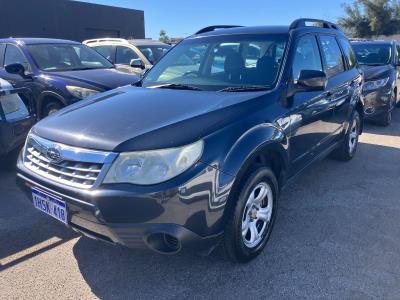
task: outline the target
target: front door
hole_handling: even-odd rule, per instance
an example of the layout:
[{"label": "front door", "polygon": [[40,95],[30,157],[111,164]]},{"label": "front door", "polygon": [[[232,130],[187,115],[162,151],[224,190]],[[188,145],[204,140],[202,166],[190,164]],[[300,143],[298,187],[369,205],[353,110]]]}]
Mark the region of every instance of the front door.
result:
[{"label": "front door", "polygon": [[[333,116],[333,111],[329,105],[328,94],[324,91],[300,91],[291,96],[290,115],[291,132],[290,143],[290,158],[293,168],[294,173],[296,173],[305,167],[318,153],[318,146],[330,133],[330,128],[329,124]],[[292,69],[293,84],[295,85],[302,70],[314,70],[323,71],[323,65],[317,41],[316,36],[312,34],[308,34],[301,37],[298,41],[294,55]]]}]

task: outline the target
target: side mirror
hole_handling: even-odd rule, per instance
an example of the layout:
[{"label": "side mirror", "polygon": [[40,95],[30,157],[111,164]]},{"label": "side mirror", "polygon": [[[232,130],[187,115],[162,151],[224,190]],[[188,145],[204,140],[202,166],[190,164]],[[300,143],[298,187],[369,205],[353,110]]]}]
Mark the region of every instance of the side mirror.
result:
[{"label": "side mirror", "polygon": [[25,69],[23,65],[18,63],[13,63],[15,64],[10,64],[5,66],[6,73],[7,72],[11,74],[14,74],[19,75],[24,78],[29,78],[30,76],[25,73]]},{"label": "side mirror", "polygon": [[308,91],[321,91],[325,89],[327,84],[327,77],[325,73],[326,72],[314,70],[302,70],[300,73],[299,79],[297,81],[297,85],[301,90]]},{"label": "side mirror", "polygon": [[140,58],[136,59],[132,59],[130,62],[130,66],[134,68],[146,69],[145,68],[145,66],[143,62]]}]

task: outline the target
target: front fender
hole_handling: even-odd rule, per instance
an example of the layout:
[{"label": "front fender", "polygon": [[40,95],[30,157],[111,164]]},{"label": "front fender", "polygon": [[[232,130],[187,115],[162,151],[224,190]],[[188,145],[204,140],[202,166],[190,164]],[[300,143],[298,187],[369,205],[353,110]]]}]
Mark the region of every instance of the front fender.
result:
[{"label": "front fender", "polygon": [[255,155],[261,151],[268,150],[264,148],[270,148],[270,149],[278,152],[285,157],[285,162],[287,162],[287,156],[286,152],[288,144],[286,136],[283,131],[273,124],[268,123],[266,124],[261,124],[250,129],[241,136],[231,148],[221,166],[222,171],[233,176],[236,176],[246,161],[250,160]]},{"label": "front fender", "polygon": [[219,171],[218,184],[220,190],[230,190],[235,182],[239,180],[249,165],[258,155],[272,151],[279,156],[284,165],[283,168],[287,169],[289,163],[288,152],[288,142],[287,137],[282,129],[270,123],[258,125],[245,132],[232,146],[225,157],[218,166]]}]

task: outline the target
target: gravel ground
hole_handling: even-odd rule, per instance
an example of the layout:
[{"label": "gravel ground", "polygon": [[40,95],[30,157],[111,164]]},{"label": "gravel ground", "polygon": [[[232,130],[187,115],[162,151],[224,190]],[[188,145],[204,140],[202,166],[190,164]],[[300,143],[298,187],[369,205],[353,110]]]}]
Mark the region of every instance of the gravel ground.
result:
[{"label": "gravel ground", "polygon": [[48,299],[83,298],[122,299],[157,298],[161,299],[206,298],[335,299],[400,299],[400,140],[400,111],[396,111],[393,126],[386,128],[367,124],[356,158],[347,164],[327,159],[309,169],[282,193],[277,222],[268,246],[259,258],[246,265],[236,265],[223,260],[216,254],[206,257],[191,255],[164,256],[148,252],[132,250],[107,245],[75,234],[56,221],[35,210],[32,205],[15,186],[15,171],[3,164],[0,169],[0,299]]}]

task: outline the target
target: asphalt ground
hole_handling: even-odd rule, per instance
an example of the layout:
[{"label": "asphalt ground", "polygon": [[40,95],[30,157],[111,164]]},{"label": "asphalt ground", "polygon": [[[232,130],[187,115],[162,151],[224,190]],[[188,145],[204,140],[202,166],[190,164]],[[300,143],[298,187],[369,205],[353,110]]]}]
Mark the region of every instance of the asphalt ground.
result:
[{"label": "asphalt ground", "polygon": [[246,265],[234,264],[222,259],[218,253],[207,257],[185,254],[170,256],[112,246],[80,236],[67,229],[64,225],[36,210],[15,185],[15,171],[12,166],[14,158],[10,158],[0,166],[0,299],[93,299],[170,299],[225,298],[300,299],[400,299],[400,110],[395,113],[392,127],[386,128],[367,124],[356,156],[350,163],[341,163],[328,158],[310,168],[282,193],[277,221],[268,246],[259,258]]}]

